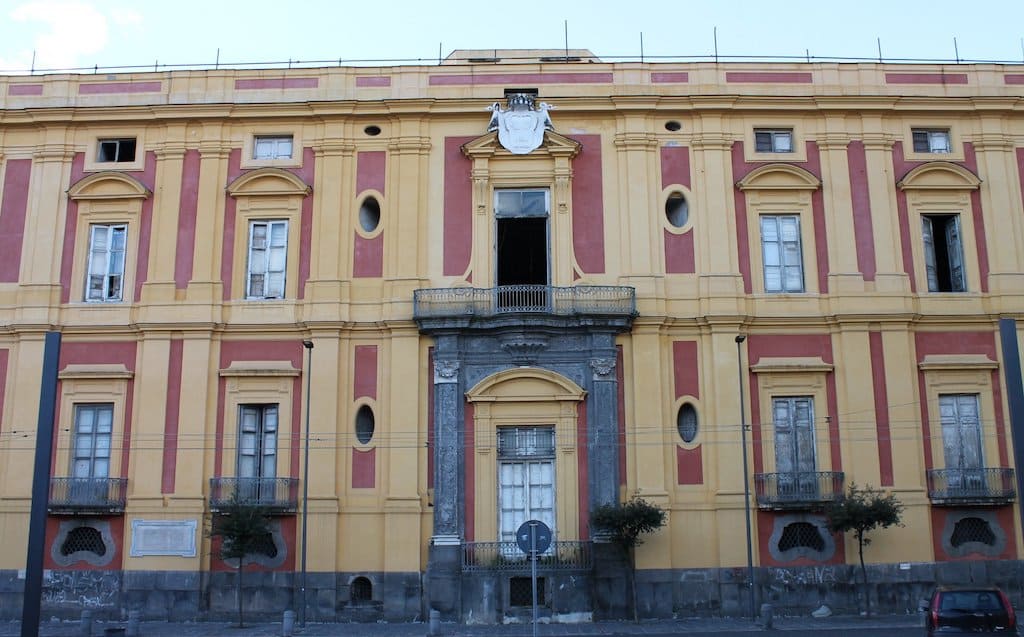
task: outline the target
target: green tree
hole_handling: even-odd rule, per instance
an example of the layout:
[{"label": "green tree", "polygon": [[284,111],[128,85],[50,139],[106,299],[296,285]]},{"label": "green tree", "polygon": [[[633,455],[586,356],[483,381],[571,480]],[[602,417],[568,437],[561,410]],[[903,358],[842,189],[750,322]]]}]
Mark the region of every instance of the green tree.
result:
[{"label": "green tree", "polygon": [[872,541],[866,536],[869,532],[894,526],[902,526],[901,517],[904,508],[901,502],[891,493],[885,493],[870,486],[860,488],[855,483],[851,483],[844,497],[830,504],[826,509],[829,530],[835,533],[846,533],[852,531],[857,542],[864,591],[865,611],[870,616],[870,598],[867,575],[864,559],[864,547]]},{"label": "green tree", "polygon": [[221,539],[220,558],[226,561],[231,560],[238,560],[237,596],[238,604],[238,628],[244,627],[243,606],[243,576],[246,557],[257,553],[257,549],[265,544],[267,535],[271,533],[267,509],[263,507],[241,499],[236,492],[228,502],[220,506],[218,511],[212,516],[210,537]]},{"label": "green tree", "polygon": [[650,503],[637,496],[625,503],[601,505],[594,510],[591,516],[591,527],[607,533],[611,541],[621,549],[628,560],[630,575],[630,585],[633,619],[638,622],[638,610],[636,584],[635,547],[642,543],[640,536],[655,531],[666,523],[666,512],[656,505]]}]

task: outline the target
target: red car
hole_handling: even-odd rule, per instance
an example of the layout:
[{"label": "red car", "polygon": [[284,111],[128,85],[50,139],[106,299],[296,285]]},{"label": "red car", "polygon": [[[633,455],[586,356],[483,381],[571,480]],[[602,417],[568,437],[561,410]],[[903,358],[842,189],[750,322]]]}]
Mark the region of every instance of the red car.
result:
[{"label": "red car", "polygon": [[1017,635],[1017,624],[1015,612],[1007,596],[999,588],[979,586],[977,587],[939,587],[934,591],[926,608],[925,627],[928,636],[949,634],[986,633],[1009,635]]}]

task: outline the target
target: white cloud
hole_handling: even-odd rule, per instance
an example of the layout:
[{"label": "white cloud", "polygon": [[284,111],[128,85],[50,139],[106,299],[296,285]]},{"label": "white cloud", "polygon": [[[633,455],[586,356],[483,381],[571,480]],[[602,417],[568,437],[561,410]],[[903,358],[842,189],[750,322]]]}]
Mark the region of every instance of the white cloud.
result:
[{"label": "white cloud", "polygon": [[[92,4],[76,1],[38,0],[17,6],[10,14],[11,20],[23,24],[26,29],[38,32],[34,35],[32,44],[35,55],[35,69],[45,69],[72,68],[89,64],[88,56],[102,51],[108,43],[108,19]],[[17,53],[14,60],[24,60],[27,54],[22,51]],[[31,52],[27,56],[31,60]]]},{"label": "white cloud", "polygon": [[113,8],[110,12],[111,19],[119,26],[141,26],[143,22],[143,16],[138,12],[129,8]]}]

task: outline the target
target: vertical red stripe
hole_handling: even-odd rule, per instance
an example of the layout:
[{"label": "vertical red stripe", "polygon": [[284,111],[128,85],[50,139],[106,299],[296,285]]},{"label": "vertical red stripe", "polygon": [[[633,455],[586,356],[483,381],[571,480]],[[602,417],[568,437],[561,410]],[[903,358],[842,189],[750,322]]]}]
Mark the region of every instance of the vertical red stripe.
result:
[{"label": "vertical red stripe", "polygon": [[378,347],[374,345],[359,345],[354,347],[353,384],[353,395],[356,399],[366,397],[373,399],[377,398]]},{"label": "vertical red stripe", "polygon": [[[828,294],[828,276],[830,269],[827,240],[827,231],[822,188],[818,187],[811,194],[811,203],[816,252],[818,284],[820,293]],[[808,141],[806,145],[807,157],[807,170],[821,179],[820,153],[816,143]]]},{"label": "vertical red stripe", "polygon": [[703,483],[702,450],[700,446],[690,449],[677,446],[677,484],[682,485],[699,485]]},{"label": "vertical red stripe", "polygon": [[161,493],[165,494],[174,493],[175,487],[181,395],[181,391],[183,356],[183,340],[179,338],[173,338],[170,343],[167,379],[167,393],[165,411],[166,416],[163,446],[163,463]]},{"label": "vertical red stripe", "polygon": [[375,190],[383,194],[385,185],[386,155],[385,151],[365,151],[357,153],[356,188],[356,194],[361,193],[366,190]]},{"label": "vertical red stripe", "polygon": [[581,145],[581,150],[573,161],[572,200],[572,211],[573,245],[576,261],[584,275],[605,273],[604,234],[601,139],[600,135],[579,135],[576,139]]},{"label": "vertical red stripe", "polygon": [[[237,211],[236,199],[225,192],[225,206],[222,245],[221,278],[223,293],[222,297],[224,301],[232,300],[232,283],[236,217]],[[226,187],[240,176],[240,159],[241,151],[237,149],[232,149],[229,154],[228,163],[228,173]]]},{"label": "vertical red stripe", "polygon": [[991,384],[993,389],[994,419],[995,424],[997,445],[1000,467],[1009,467],[1008,449],[1007,440],[1007,433],[1003,409],[1002,392],[1002,387],[1000,383],[1000,376],[998,370],[992,370],[991,375]]},{"label": "vertical red stripe", "polygon": [[464,412],[464,460],[465,472],[464,476],[465,490],[464,531],[467,541],[473,541],[475,537],[475,456],[476,452],[474,423],[475,405],[466,401]]},{"label": "vertical red stripe", "polygon": [[884,350],[881,332],[874,331],[869,333],[870,358],[871,362],[875,418],[876,424],[876,438],[878,449],[881,486],[893,486],[894,482],[891,431],[890,425]]},{"label": "vertical red stripe", "polygon": [[677,234],[664,230],[665,254],[665,268],[667,274],[690,274],[695,273],[695,260],[693,230],[688,231],[682,234]]},{"label": "vertical red stripe", "polygon": [[[745,294],[751,294],[752,290],[751,261],[748,233],[749,234],[745,192],[734,186],[734,197],[736,220],[737,244],[737,252],[740,270],[743,280]],[[732,159],[733,181],[738,182],[753,168],[744,162],[743,141],[735,141],[732,148]]]},{"label": "vertical red stripe", "polygon": [[0,201],[0,282],[16,283],[19,279],[21,258],[32,165],[32,159],[9,159],[7,163],[3,184],[3,192]]},{"label": "vertical red stripe", "polygon": [[7,381],[9,354],[9,349],[0,349],[0,431],[3,431],[3,419],[2,421],[4,407]]},{"label": "vertical red stripe", "polygon": [[1022,205],[1024,205],[1024,148],[1016,148],[1016,156],[1020,185],[1020,189],[1022,201]]},{"label": "vertical red stripe", "polygon": [[699,399],[699,384],[697,350],[697,341],[673,341],[672,346],[675,393],[676,400],[685,394]]},{"label": "vertical red stripe", "polygon": [[375,463],[376,449],[361,450],[352,448],[352,475],[351,479],[353,488],[374,488],[375,484]]},{"label": "vertical red stripe", "polygon": [[867,171],[865,147],[863,141],[855,140],[850,142],[847,148],[847,157],[850,183],[851,201],[853,212],[854,236],[857,253],[858,268],[866,281],[875,281],[876,265],[870,202],[869,181]]},{"label": "vertical red stripe", "polygon": [[469,137],[446,137],[444,151],[443,242],[443,276],[464,276],[470,265],[473,224],[471,171],[472,163],[461,151],[462,145],[473,138]]},{"label": "vertical red stripe", "polygon": [[[72,268],[74,264],[74,247],[76,239],[77,229],[78,205],[76,201],[68,199],[62,249],[60,271],[61,293],[61,301],[64,305],[69,302],[70,298]],[[83,177],[84,153],[76,153],[73,158],[69,183],[69,188]]]},{"label": "vertical red stripe", "polygon": [[688,146],[666,147],[661,148],[660,154],[661,158],[661,168],[662,190],[676,183],[690,189],[691,179],[691,172]]},{"label": "vertical red stripe", "polygon": [[383,276],[383,243],[384,233],[382,232],[371,238],[366,238],[354,232],[353,277],[372,278]]},{"label": "vertical red stripe", "polygon": [[[139,233],[138,254],[138,261],[136,265],[136,275],[134,295],[134,301],[138,303],[141,299],[141,290],[148,277],[148,262],[151,244],[153,200],[153,196],[149,196],[142,201]],[[156,154],[150,150],[145,156],[145,167],[143,172],[136,177],[153,193],[154,188],[156,169]]]},{"label": "vertical red stripe", "polygon": [[[986,294],[989,290],[989,278],[990,272],[986,233],[980,189],[976,189],[970,192],[971,209],[975,235],[975,242],[977,253],[981,291]],[[978,175],[976,154],[972,143],[964,142],[965,158],[964,166],[975,175]]]},{"label": "vertical red stripe", "polygon": [[[901,239],[901,249],[904,268],[909,277],[911,292],[916,294],[916,276],[912,253],[912,246],[911,242],[914,238],[911,233],[906,192],[896,186],[895,190],[897,205],[897,210]],[[892,151],[892,158],[895,178],[899,181],[913,165],[906,162],[903,153],[902,142],[895,142]]]},{"label": "vertical red stripe", "polygon": [[578,404],[576,431],[576,448],[578,479],[578,522],[580,531],[579,540],[589,540],[589,522],[590,518],[589,495],[588,429],[586,404],[585,401]]},{"label": "vertical red stripe", "polygon": [[199,186],[201,159],[198,150],[186,150],[183,161],[177,239],[175,254],[175,279],[176,289],[182,290],[187,288],[188,281],[192,278],[198,203]]},{"label": "vertical red stripe", "polygon": [[[311,193],[304,197],[301,206],[298,285],[297,294],[298,299],[304,299],[305,286],[310,276],[312,247],[313,206],[315,193]],[[315,153],[311,146],[303,149],[303,167],[291,171],[307,184],[313,184],[315,179]]]}]

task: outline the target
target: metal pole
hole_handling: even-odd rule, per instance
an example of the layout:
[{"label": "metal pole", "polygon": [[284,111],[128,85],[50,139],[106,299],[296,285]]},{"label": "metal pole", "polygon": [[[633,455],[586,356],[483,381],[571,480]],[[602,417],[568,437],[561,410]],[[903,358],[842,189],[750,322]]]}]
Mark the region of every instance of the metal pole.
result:
[{"label": "metal pole", "polygon": [[300,588],[301,614],[300,627],[305,628],[306,624],[306,591],[307,557],[308,497],[310,422],[310,413],[311,409],[310,396],[311,374],[311,358],[314,345],[311,340],[303,340],[302,344],[307,352],[306,387],[306,410],[304,444],[303,491],[301,549],[301,573]]},{"label": "metal pole", "polygon": [[533,637],[537,637],[538,633],[538,606],[537,583],[537,561],[538,557],[537,552],[536,538],[537,534],[537,525],[535,521],[531,521],[530,526],[531,548],[531,570],[532,592],[532,608],[533,616],[532,629]]},{"label": "metal pole", "polygon": [[754,589],[754,580],[752,550],[750,501],[749,472],[747,455],[745,403],[741,344],[747,339],[745,335],[740,334],[735,337],[737,352],[738,380],[741,429],[741,439],[743,464],[744,502],[746,538],[746,550],[750,607],[750,612],[752,620],[756,621],[757,617],[755,608]]},{"label": "metal pole", "polygon": [[45,534],[55,422],[55,413],[61,336],[61,332],[51,331],[46,334],[44,344],[32,489],[21,628],[21,637],[37,637],[39,633],[43,571],[45,551]]}]

